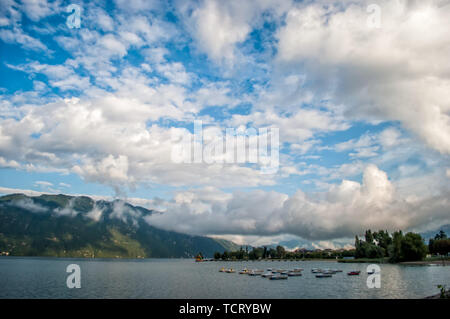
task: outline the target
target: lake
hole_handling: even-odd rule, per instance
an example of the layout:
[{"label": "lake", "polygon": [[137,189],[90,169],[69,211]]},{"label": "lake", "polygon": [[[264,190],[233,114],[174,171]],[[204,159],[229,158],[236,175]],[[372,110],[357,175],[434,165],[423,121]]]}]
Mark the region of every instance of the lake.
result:
[{"label": "lake", "polygon": [[[368,288],[366,282],[367,277],[366,270],[367,264],[352,264],[322,261],[303,261],[211,262],[196,263],[190,259],[140,259],[136,260],[112,259],[43,258],[37,257],[0,257],[0,298],[420,298],[438,293],[437,284],[444,284],[450,286],[450,267],[434,266],[410,266],[381,264],[381,288]],[[275,268],[280,269],[304,268],[303,276],[276,281],[257,276],[253,277],[236,273],[222,273],[218,271],[222,266],[239,270],[244,268],[259,269]],[[79,264],[81,271],[81,289],[69,289],[66,285],[66,267],[70,264]],[[340,269],[344,272],[335,274],[332,278],[317,278],[311,272],[311,268]],[[345,273],[352,270],[361,270],[361,276],[349,276]]]}]

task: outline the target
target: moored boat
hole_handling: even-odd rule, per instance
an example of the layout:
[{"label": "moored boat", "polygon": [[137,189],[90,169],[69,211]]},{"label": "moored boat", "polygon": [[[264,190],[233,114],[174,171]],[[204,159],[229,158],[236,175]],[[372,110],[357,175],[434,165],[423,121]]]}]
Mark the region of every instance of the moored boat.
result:
[{"label": "moored boat", "polygon": [[268,278],[271,280],[277,280],[288,279],[288,277],[289,276],[285,275],[277,274],[279,275],[274,275]]},{"label": "moored boat", "polygon": [[315,274],[316,278],[327,278],[332,277],[332,274],[327,274],[323,273],[321,274],[316,274],[316,276]]},{"label": "moored boat", "polygon": [[328,270],[323,270],[322,273],[325,274],[331,274],[332,275],[336,273],[334,270],[332,270],[326,269]]},{"label": "moored boat", "polygon": [[359,275],[360,273],[360,271],[351,271],[346,274],[350,275]]},{"label": "moored boat", "polygon": [[294,272],[288,272],[287,275],[290,276],[302,276],[302,273],[300,272],[296,272],[292,271]]}]

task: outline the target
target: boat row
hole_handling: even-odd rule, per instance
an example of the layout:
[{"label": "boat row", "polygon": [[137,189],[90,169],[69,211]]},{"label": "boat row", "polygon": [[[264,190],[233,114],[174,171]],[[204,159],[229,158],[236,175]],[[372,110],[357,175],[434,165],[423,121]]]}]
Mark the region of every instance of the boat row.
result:
[{"label": "boat row", "polygon": [[232,268],[226,269],[228,268],[221,267],[223,268],[219,269],[219,272],[231,273],[235,273],[236,271]]},{"label": "boat row", "polygon": [[[249,269],[245,268],[238,272],[240,274],[252,276],[260,276],[264,278],[268,278],[272,280],[277,280],[286,279],[289,277],[303,276],[302,275],[303,268],[295,268],[291,270],[281,269],[276,269],[268,268],[266,271],[258,269]],[[329,278],[336,273],[343,272],[342,270],[334,269],[324,269],[314,268],[310,270],[315,276],[317,278]],[[236,273],[236,269],[222,267],[218,272],[232,273]],[[346,274],[352,276],[359,275],[361,271],[351,271]]]},{"label": "boat row", "polygon": [[[328,278],[335,274],[339,272],[342,272],[342,270],[332,269],[322,269],[315,268],[311,269],[311,272],[315,274],[317,278]],[[360,275],[360,271],[351,271],[347,273],[347,275],[352,276]],[[367,273],[370,274],[372,273]]]},{"label": "boat row", "polygon": [[[289,277],[303,276],[302,275],[303,268],[295,268],[290,270],[282,269],[276,269],[268,268],[266,271],[258,269],[249,269],[245,268],[238,272],[241,274],[245,274],[251,276],[260,276],[264,278],[267,278],[271,280],[279,280],[286,279]],[[232,268],[227,269],[223,267],[218,271],[220,272],[233,273],[237,272]]]}]

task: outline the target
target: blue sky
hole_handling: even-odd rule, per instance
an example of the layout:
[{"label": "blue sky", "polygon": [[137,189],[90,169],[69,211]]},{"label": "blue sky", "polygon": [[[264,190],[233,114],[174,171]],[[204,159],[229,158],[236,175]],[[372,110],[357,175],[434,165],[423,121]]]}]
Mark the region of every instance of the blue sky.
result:
[{"label": "blue sky", "polygon": [[[0,12],[0,185],[2,194],[21,191],[80,194],[129,200],[142,205],[163,210],[165,214],[148,222],[163,228],[190,233],[219,236],[242,242],[304,237],[321,247],[328,247],[367,228],[427,229],[449,222],[450,139],[448,57],[448,6],[442,8],[433,2],[408,6],[379,1],[380,17],[365,10],[370,2],[288,1],[98,1],[24,1],[2,0]],[[262,174],[257,164],[177,164],[170,160],[173,133],[192,134],[193,120],[202,120],[206,134],[214,136],[228,128],[279,128],[280,156],[279,168],[275,174]],[[71,3],[81,8],[79,28],[69,28],[67,22],[74,13],[65,11]]]}]

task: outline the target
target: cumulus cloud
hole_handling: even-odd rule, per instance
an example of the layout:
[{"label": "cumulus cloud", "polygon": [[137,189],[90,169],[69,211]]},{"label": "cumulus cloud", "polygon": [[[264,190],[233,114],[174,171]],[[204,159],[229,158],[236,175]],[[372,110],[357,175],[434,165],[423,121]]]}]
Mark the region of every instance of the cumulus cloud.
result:
[{"label": "cumulus cloud", "polygon": [[252,29],[263,21],[261,18],[263,13],[269,13],[279,17],[289,6],[290,1],[255,1],[251,0],[247,1],[214,1],[188,2],[181,4],[178,9],[184,19],[188,29],[196,41],[197,46],[201,51],[206,53],[213,61],[220,63],[225,63],[231,65],[235,62],[237,52],[235,48],[239,44],[245,41]]},{"label": "cumulus cloud", "polygon": [[[211,190],[205,194],[197,191],[180,192],[173,201],[166,202],[166,211],[162,214],[145,217],[148,223],[160,227],[188,233],[254,235],[266,236],[270,235],[289,234],[312,240],[327,240],[339,238],[348,238],[361,233],[366,229],[386,229],[391,230],[418,228],[428,224],[433,220],[449,221],[448,209],[449,205],[449,189],[444,187],[440,193],[398,193],[395,186],[388,178],[386,173],[373,165],[368,165],[364,171],[362,183],[344,179],[340,184],[334,185],[326,192],[314,195],[298,191],[290,197],[284,194],[259,190],[244,193],[236,192],[231,195],[211,197]],[[217,189],[216,194],[222,194]]]},{"label": "cumulus cloud", "polygon": [[296,68],[305,76],[313,91],[320,98],[326,97],[346,110],[347,116],[359,119],[400,121],[404,127],[418,136],[431,147],[445,154],[450,153],[450,118],[448,113],[450,109],[450,82],[447,58],[450,53],[448,33],[450,8],[441,1],[407,2],[378,1],[382,15],[380,28],[373,28],[367,24],[368,14],[366,10],[370,0],[357,3],[349,2],[329,4],[304,2],[298,4],[288,12],[285,25],[278,30],[278,60],[281,64]]}]

